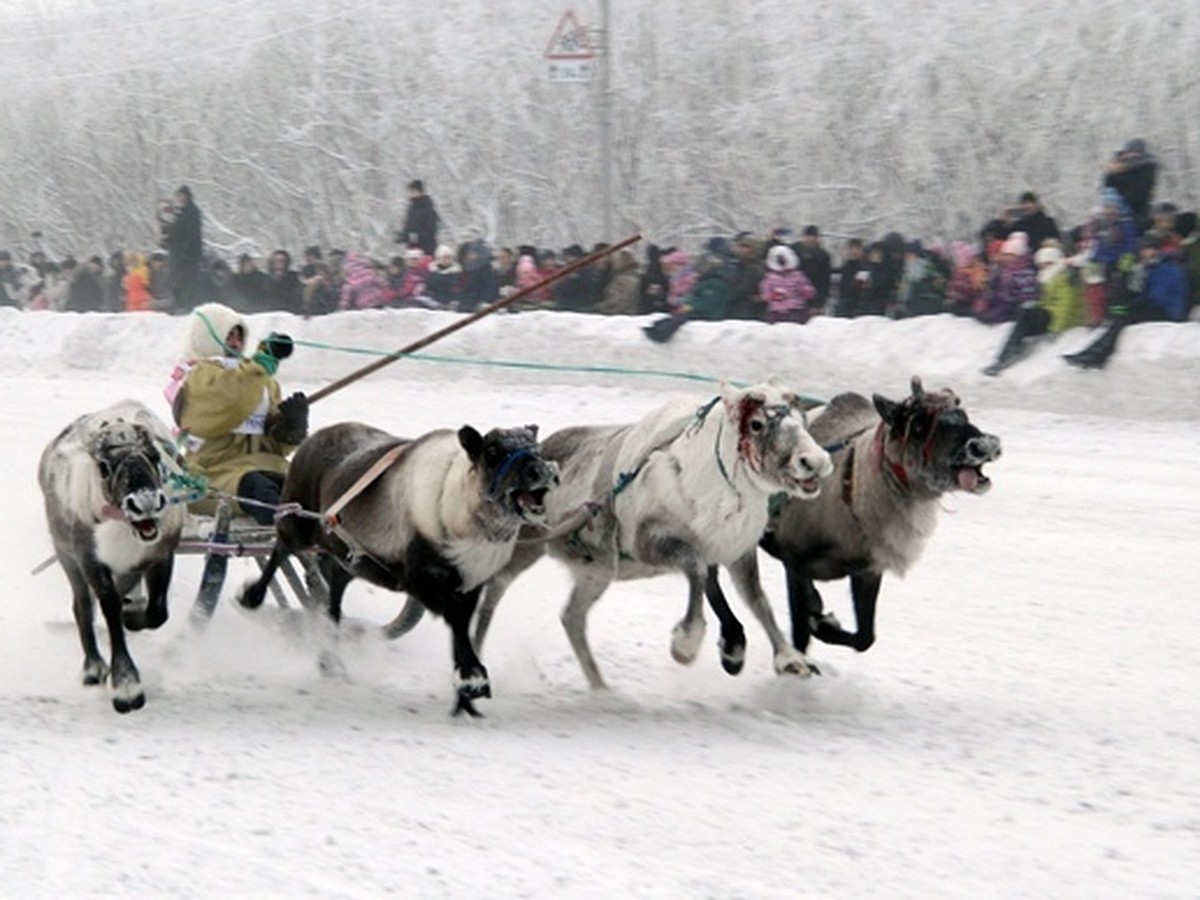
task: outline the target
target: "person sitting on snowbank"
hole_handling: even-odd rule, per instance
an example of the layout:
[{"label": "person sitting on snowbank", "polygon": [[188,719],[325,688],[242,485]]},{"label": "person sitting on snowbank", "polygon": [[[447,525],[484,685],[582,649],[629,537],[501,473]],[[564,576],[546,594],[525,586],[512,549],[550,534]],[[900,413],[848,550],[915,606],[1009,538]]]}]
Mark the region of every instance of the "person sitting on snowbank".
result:
[{"label": "person sitting on snowbank", "polygon": [[1035,253],[1035,261],[1041,292],[1037,302],[1023,307],[995,362],[983,370],[984,374],[995,375],[1021,358],[1029,340],[1048,333],[1057,334],[1083,323],[1083,299],[1080,289],[1057,242],[1053,241]]},{"label": "person sitting on snowbank", "polygon": [[1115,351],[1119,336],[1127,325],[1157,321],[1183,322],[1188,312],[1188,284],[1185,270],[1176,255],[1162,253],[1163,238],[1149,231],[1142,239],[1139,252],[1139,261],[1128,273],[1120,296],[1109,304],[1110,318],[1099,336],[1084,350],[1064,357],[1069,364],[1082,368],[1102,368]]},{"label": "person sitting on snowbank", "polygon": [[1029,252],[1027,236],[1022,232],[1013,232],[1002,244],[990,272],[988,284],[976,308],[976,315],[979,320],[991,324],[1014,321],[1022,307],[1036,301],[1039,295],[1039,285]]}]

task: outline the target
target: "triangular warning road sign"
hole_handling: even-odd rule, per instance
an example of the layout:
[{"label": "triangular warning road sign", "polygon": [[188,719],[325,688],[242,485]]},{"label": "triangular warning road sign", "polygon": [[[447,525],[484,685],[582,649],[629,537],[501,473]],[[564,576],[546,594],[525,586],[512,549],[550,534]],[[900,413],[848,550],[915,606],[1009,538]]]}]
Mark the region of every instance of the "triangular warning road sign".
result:
[{"label": "triangular warning road sign", "polygon": [[587,29],[579,24],[573,11],[568,9],[561,17],[545,52],[545,58],[552,60],[589,60],[595,58],[595,51],[589,38]]}]

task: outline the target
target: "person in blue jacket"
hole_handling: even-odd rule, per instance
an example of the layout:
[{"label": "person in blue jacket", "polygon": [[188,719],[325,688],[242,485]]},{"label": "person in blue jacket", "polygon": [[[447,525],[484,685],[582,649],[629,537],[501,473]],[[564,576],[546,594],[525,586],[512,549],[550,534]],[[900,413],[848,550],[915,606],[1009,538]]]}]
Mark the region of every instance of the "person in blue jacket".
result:
[{"label": "person in blue jacket", "polygon": [[1082,368],[1102,368],[1115,351],[1120,333],[1127,325],[1156,321],[1182,322],[1187,316],[1188,300],[1188,282],[1185,270],[1176,254],[1163,251],[1164,237],[1154,232],[1148,232],[1142,239],[1139,252],[1139,262],[1128,272],[1122,296],[1110,299],[1109,318],[1097,339],[1082,351],[1064,357],[1069,364]]}]

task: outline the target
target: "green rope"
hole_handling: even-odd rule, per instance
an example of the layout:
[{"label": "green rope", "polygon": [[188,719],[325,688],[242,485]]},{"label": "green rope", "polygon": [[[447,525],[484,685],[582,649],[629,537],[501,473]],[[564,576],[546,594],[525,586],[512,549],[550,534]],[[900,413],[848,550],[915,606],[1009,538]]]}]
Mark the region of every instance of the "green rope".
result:
[{"label": "green rope", "polygon": [[[603,365],[566,365],[509,360],[493,360],[445,355],[412,353],[398,355],[407,359],[422,362],[567,373],[615,375],[631,377],[646,377],[667,378],[718,385],[722,380],[715,377],[685,372]],[[315,341],[293,340],[296,345],[317,349],[381,357],[392,357],[398,354],[366,348],[352,347]],[[730,379],[728,383],[737,388],[747,387],[752,383]],[[803,395],[804,400],[823,404],[825,401]]]}]

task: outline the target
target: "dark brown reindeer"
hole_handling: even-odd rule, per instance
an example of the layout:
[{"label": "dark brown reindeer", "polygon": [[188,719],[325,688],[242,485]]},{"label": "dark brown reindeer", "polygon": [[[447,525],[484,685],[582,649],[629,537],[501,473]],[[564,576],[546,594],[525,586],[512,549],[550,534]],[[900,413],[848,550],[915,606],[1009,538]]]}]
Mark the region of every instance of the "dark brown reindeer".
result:
[{"label": "dark brown reindeer", "polygon": [[[804,652],[813,635],[825,642],[866,650],[874,643],[877,600],[885,571],[902,575],[916,562],[935,529],[940,498],[950,490],[983,495],[991,486],[981,467],[1001,457],[1001,439],[974,426],[953,391],[925,392],[918,377],[912,379],[910,396],[899,403],[876,394],[872,401],[852,392],[835,397],[811,422],[810,433],[833,454],[837,480],[812,503],[783,499],[773,511],[760,546],[785,565],[794,646]],[[826,613],[814,582],[849,578],[856,621],[855,631],[846,631],[833,614]],[[715,568],[708,572],[707,596],[724,628],[728,618],[737,623],[720,589]],[[757,560],[753,550],[728,568],[736,583],[758,584]]]},{"label": "dark brown reindeer", "polygon": [[277,567],[288,555],[316,547],[335,564],[324,567],[330,579],[326,610],[334,623],[340,622],[344,589],[356,577],[393,591],[404,591],[430,611],[444,618],[452,631],[458,711],[476,714],[472,700],[491,695],[488,674],[472,646],[468,630],[484,584],[510,561],[521,525],[543,525],[547,493],[558,483],[558,466],[543,460],[537,442],[537,426],[492,430],[484,436],[468,425],[458,430],[436,430],[414,440],[403,440],[366,424],[343,423],[320,430],[304,441],[294,455],[282,493],[282,502],[327,514],[324,522],[308,516],[289,516],[279,519],[277,544],[259,579],[246,587],[239,601],[248,609],[260,606]]},{"label": "dark brown reindeer", "polygon": [[[145,699],[138,670],[128,651],[124,630],[157,629],[168,619],[167,596],[172,574],[174,555],[186,516],[182,505],[170,503],[164,489],[165,475],[182,467],[169,430],[148,408],[134,401],[127,401],[79,418],[54,438],[41,455],[38,473],[55,554],[71,585],[75,618],[84,653],[83,684],[98,685],[111,678],[113,707],[122,714],[143,707]],[[108,628],[111,646],[111,667],[98,650],[94,627],[94,604],[98,600]],[[148,597],[144,610],[129,606],[125,596],[142,580]]]}]

